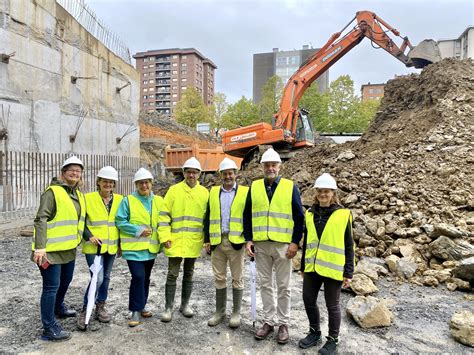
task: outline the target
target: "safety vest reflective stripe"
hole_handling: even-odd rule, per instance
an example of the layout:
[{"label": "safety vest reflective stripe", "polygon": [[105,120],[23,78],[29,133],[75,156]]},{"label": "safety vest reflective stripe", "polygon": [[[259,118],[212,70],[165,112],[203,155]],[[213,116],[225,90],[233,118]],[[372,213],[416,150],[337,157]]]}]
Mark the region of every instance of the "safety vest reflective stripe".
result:
[{"label": "safety vest reflective stripe", "polygon": [[[239,223],[243,223],[243,218],[230,217],[230,222]],[[216,220],[211,220],[209,221],[210,225],[216,224],[220,225],[221,221],[218,219],[214,219]]]},{"label": "safety vest reflective stripe", "polygon": [[159,227],[165,226],[169,226],[172,225],[168,222],[159,222]]},{"label": "safety vest reflective stripe", "polygon": [[136,238],[129,238],[121,239],[121,244],[134,243],[143,243],[155,245],[159,245],[159,243],[157,240],[151,239],[148,237],[140,237]]},{"label": "safety vest reflective stripe", "polygon": [[167,211],[161,211],[160,210],[159,215],[164,216],[172,217],[171,216]]},{"label": "safety vest reflective stripe", "polygon": [[293,232],[294,224],[292,213],[292,197],[294,185],[293,182],[287,179],[281,178],[276,188],[271,201],[269,201],[266,191],[265,184],[263,179],[257,180],[252,183],[251,191],[252,197],[252,223],[253,241],[260,241],[271,240],[290,244]]},{"label": "safety vest reflective stripe", "polygon": [[202,218],[195,217],[191,216],[179,216],[181,217],[172,218],[172,222],[190,221],[194,221],[196,222],[203,223],[204,219]]},{"label": "safety vest reflective stripe", "polygon": [[87,225],[90,226],[105,226],[105,225],[109,227],[115,227],[115,222],[107,221],[108,220],[103,220],[101,221],[88,221]]},{"label": "safety vest reflective stripe", "polygon": [[252,231],[255,232],[261,232],[263,231],[268,232],[285,233],[285,234],[294,232],[292,228],[283,228],[266,226],[262,226],[260,227],[252,227]]},{"label": "safety vest reflective stripe", "polygon": [[77,226],[78,222],[77,220],[66,220],[62,221],[58,221],[47,225],[47,229],[52,229],[57,227],[68,226]]},{"label": "safety vest reflective stripe", "polygon": [[[102,246],[106,245],[111,246],[118,245],[119,243],[119,239],[114,240],[110,240],[106,239],[105,240],[101,240],[101,242]],[[85,245],[93,245],[90,241],[86,241],[88,242],[85,242]],[[94,246],[95,248],[97,247],[95,246]]]},{"label": "safety vest reflective stripe", "polygon": [[195,232],[197,233],[202,232],[202,228],[183,227],[182,227],[178,228],[172,228],[171,231],[172,233],[187,232]]},{"label": "safety vest reflective stripe", "polygon": [[62,242],[69,241],[77,240],[77,234],[73,234],[75,235],[71,235],[60,237],[49,239],[47,242],[47,244],[58,243]]},{"label": "safety vest reflective stripe", "polygon": [[252,218],[261,217],[268,217],[279,218],[284,219],[293,220],[293,218],[291,214],[282,213],[266,211],[262,211],[260,212],[256,212],[252,213]]},{"label": "safety vest reflective stripe", "polygon": [[305,258],[305,263],[312,264],[312,263],[325,267],[336,270],[342,272],[344,271],[344,266],[339,265],[329,262],[316,259],[312,258]]}]

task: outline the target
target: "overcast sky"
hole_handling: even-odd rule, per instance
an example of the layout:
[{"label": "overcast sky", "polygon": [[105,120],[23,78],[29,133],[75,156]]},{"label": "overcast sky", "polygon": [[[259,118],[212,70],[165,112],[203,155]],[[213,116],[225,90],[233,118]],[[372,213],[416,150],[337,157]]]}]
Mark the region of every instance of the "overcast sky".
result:
[{"label": "overcast sky", "polygon": [[[85,0],[99,17],[128,45],[132,53],[155,49],[195,47],[218,66],[216,73],[216,91],[224,93],[229,102],[235,102],[243,95],[248,98],[252,98],[252,66],[254,53],[270,52],[275,47],[284,50],[300,49],[305,44],[318,48],[325,44],[332,34],[341,30],[359,10],[371,10],[410,39],[414,45],[426,38],[439,39],[458,38],[467,27],[474,24],[474,0],[379,0],[367,1],[309,0],[150,0],[146,1],[124,0]],[[382,83],[398,75],[418,71],[406,68],[403,64],[381,49],[374,49],[366,39],[330,68],[330,82],[341,75],[349,74],[355,82],[357,93],[363,83]]]}]

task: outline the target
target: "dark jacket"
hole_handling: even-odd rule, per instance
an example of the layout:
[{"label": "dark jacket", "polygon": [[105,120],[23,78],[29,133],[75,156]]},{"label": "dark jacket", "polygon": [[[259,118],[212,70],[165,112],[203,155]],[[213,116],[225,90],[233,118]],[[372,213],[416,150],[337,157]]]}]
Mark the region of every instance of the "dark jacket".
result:
[{"label": "dark jacket", "polygon": [[[343,277],[351,279],[354,271],[354,243],[352,233],[352,224],[348,223],[347,224],[344,236],[345,248],[345,262],[343,274]],[[313,222],[315,226],[318,236],[322,236],[325,227],[328,220],[332,213],[343,207],[333,204],[328,207],[322,207],[315,204],[309,209],[314,215]],[[301,271],[304,272],[305,264],[305,258],[307,237],[306,239],[307,232],[305,224],[304,232],[304,236],[303,250],[301,262]]]}]

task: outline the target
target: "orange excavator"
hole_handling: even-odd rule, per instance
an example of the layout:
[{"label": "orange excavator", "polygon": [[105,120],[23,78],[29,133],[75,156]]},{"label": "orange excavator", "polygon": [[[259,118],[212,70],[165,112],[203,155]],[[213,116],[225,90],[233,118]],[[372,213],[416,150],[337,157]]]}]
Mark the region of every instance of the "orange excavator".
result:
[{"label": "orange excavator", "polygon": [[[271,124],[263,122],[227,131],[222,134],[222,143],[224,152],[230,155],[244,158],[244,163],[258,153],[258,146],[263,145],[271,145],[285,157],[291,157],[291,150],[314,145],[314,133],[307,111],[298,107],[299,102],[307,88],[336,62],[364,39],[367,38],[374,44],[388,52],[408,67],[422,68],[441,59],[437,43],[433,40],[424,40],[415,48],[406,37],[401,37],[400,32],[378,17],[375,13],[368,11],[359,11],[353,19],[339,32],[333,34],[324,46],[305,61],[289,80],[283,91],[279,110],[274,116]],[[389,36],[389,32],[403,40],[399,47]],[[353,29],[339,39],[341,35],[355,20],[357,22]]]}]

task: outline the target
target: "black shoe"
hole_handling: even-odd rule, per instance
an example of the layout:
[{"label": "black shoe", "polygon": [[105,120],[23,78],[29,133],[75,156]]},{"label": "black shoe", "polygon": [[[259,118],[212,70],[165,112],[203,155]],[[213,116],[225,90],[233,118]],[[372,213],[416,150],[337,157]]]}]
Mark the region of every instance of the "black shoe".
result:
[{"label": "black shoe", "polygon": [[55,312],[55,315],[59,318],[63,318],[76,317],[76,311],[72,309],[63,308],[65,309],[58,311]]},{"label": "black shoe", "polygon": [[325,344],[318,352],[318,354],[329,355],[336,354],[337,350],[338,340],[338,338],[335,338],[328,336]]},{"label": "black shoe", "polygon": [[298,342],[298,346],[303,349],[306,349],[315,345],[321,342],[322,338],[321,337],[321,332],[319,331],[315,331],[312,329],[310,329],[310,333],[304,338],[302,339]]},{"label": "black shoe", "polygon": [[69,339],[71,336],[70,332],[63,330],[61,326],[58,324],[56,324],[51,327],[52,328],[44,329],[41,338],[42,340],[51,341],[61,341]]}]

